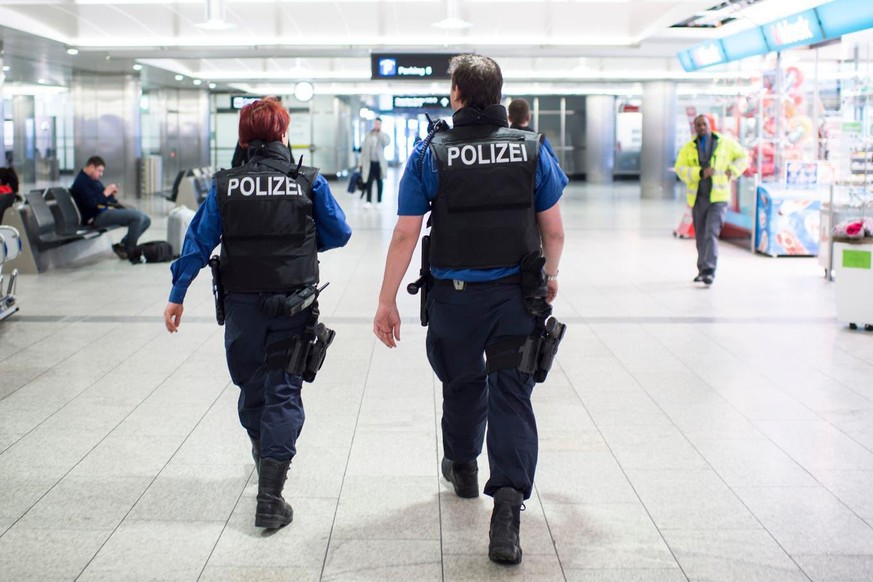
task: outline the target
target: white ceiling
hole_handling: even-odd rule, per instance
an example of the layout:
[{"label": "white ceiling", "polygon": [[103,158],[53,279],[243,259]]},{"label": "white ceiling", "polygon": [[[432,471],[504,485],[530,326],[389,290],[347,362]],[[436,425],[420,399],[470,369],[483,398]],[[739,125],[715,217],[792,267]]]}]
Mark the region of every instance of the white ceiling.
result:
[{"label": "white ceiling", "polygon": [[[370,83],[370,51],[451,52],[475,51],[498,59],[508,83],[548,86],[570,83],[635,81],[653,78],[685,78],[674,53],[706,37],[720,36],[822,3],[827,0],[765,0],[739,14],[740,19],[718,30],[669,29],[671,25],[717,4],[719,0],[229,0],[212,0],[213,8],[224,3],[226,22],[234,26],[231,30],[209,31],[196,26],[206,20],[207,0],[0,0],[0,25],[50,39],[79,50],[69,64],[136,61],[188,77],[261,92],[306,78],[325,90],[355,92],[386,91],[387,85]],[[461,17],[473,25],[465,30],[443,30],[432,25],[447,16]],[[427,90],[429,84],[406,84],[392,92]]]}]

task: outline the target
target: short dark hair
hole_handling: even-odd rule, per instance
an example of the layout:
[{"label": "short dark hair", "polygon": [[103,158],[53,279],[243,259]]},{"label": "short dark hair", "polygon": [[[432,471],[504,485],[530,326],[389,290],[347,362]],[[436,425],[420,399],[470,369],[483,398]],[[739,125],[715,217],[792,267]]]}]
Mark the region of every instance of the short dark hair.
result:
[{"label": "short dark hair", "polygon": [[451,86],[458,89],[460,98],[467,107],[482,109],[490,105],[498,104],[501,98],[503,81],[502,75],[499,65],[491,58],[475,54],[462,54],[452,58],[450,66],[452,73]]},{"label": "short dark hair", "polygon": [[382,118],[381,117],[377,117],[373,120],[376,121],[382,122]]},{"label": "short dark hair", "polygon": [[528,101],[522,98],[518,98],[511,101],[508,107],[508,115],[510,123],[519,124],[526,122],[530,115],[530,107]]},{"label": "short dark hair", "polygon": [[273,97],[268,97],[254,101],[244,107],[240,113],[238,132],[239,143],[243,147],[248,147],[252,141],[258,140],[266,142],[279,141],[286,132],[290,122],[290,115],[277,98]]},{"label": "short dark hair", "polygon": [[92,156],[86,161],[85,166],[91,166],[98,167],[102,166],[105,168],[106,164],[103,158],[95,155],[96,156]]}]

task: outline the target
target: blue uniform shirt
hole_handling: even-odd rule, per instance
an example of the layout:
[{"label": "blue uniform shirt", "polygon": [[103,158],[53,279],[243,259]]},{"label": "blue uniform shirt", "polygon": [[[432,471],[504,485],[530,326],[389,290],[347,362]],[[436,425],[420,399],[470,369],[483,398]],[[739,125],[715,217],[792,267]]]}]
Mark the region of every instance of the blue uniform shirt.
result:
[{"label": "blue uniform shirt", "polygon": [[[181,304],[190,284],[202,268],[206,266],[212,252],[221,240],[222,227],[216,192],[216,185],[213,181],[210,191],[203,204],[199,207],[188,228],[180,257],[171,266],[173,288],[168,301]],[[317,247],[319,252],[341,247],[347,243],[351,235],[351,228],[346,222],[345,214],[334,198],[324,177],[319,174],[313,185],[313,213],[315,222]]]},{"label": "blue uniform shirt", "polygon": [[[422,152],[424,142],[420,142],[415,147],[407,163],[399,188],[398,215],[405,216],[422,216],[431,210],[438,188],[438,167],[429,148]],[[536,182],[534,203],[536,212],[543,212],[554,206],[559,200],[568,181],[567,177],[559,166],[554,152],[548,153],[551,149],[545,151],[541,147],[536,173]],[[471,282],[491,281],[519,273],[519,266],[493,269],[456,269],[432,268],[432,275],[439,279],[455,279]],[[420,177],[418,170],[418,160],[423,154],[423,171]]]}]

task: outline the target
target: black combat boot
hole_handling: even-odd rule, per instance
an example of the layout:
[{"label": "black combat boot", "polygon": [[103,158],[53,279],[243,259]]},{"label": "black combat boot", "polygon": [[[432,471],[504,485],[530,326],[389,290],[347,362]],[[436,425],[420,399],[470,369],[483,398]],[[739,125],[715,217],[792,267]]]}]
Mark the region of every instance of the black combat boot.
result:
[{"label": "black combat boot", "polygon": [[479,493],[478,480],[478,464],[476,458],[466,463],[456,463],[451,460],[444,457],[441,463],[442,474],[446,479],[452,483],[456,495],[463,498],[473,498],[478,497]]},{"label": "black combat boot", "polygon": [[249,436],[252,446],[251,453],[254,461],[257,472],[260,474],[260,440],[253,437]]},{"label": "black combat boot", "polygon": [[492,515],[490,528],[489,559],[497,563],[512,564],[519,564],[522,560],[522,550],[520,544],[520,512],[523,506],[523,493],[508,487],[503,487],[494,493],[494,507]]},{"label": "black combat boot", "polygon": [[282,498],[282,492],[287,476],[290,460],[281,461],[265,457],[260,459],[260,469],[255,526],[270,529],[280,528],[291,523],[293,519],[293,508]]}]

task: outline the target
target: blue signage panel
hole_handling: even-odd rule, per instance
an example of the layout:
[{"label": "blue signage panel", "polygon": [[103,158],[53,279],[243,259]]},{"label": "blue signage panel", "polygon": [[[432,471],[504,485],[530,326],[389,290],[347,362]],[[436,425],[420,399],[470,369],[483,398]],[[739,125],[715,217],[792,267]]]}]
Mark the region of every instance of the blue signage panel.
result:
[{"label": "blue signage panel", "polygon": [[697,44],[689,49],[690,57],[693,64],[696,69],[702,68],[727,62],[721,42],[717,40]]},{"label": "blue signage panel", "polygon": [[753,56],[767,54],[770,50],[765,40],[762,28],[755,27],[746,31],[726,37],[721,40],[727,61],[733,61]]},{"label": "blue signage panel", "polygon": [[427,95],[429,96],[393,96],[393,109],[443,109],[450,108],[451,104],[448,96]]},{"label": "blue signage panel", "polygon": [[696,69],[690,55],[690,51],[686,50],[678,53],[677,55],[681,65],[686,72],[692,72]]},{"label": "blue signage panel", "polygon": [[815,8],[824,34],[827,38],[834,38],[857,31],[873,28],[873,0],[837,0]]},{"label": "blue signage panel", "polygon": [[452,78],[449,69],[450,61],[455,54],[395,53],[372,53],[371,58],[371,79],[400,80],[447,80]]},{"label": "blue signage panel", "polygon": [[789,48],[808,45],[823,41],[824,36],[815,10],[811,9],[767,24],[762,27],[767,44],[771,51],[781,51]]}]

